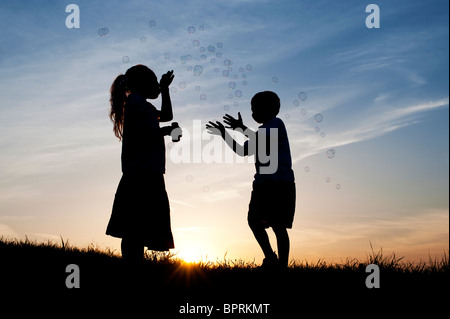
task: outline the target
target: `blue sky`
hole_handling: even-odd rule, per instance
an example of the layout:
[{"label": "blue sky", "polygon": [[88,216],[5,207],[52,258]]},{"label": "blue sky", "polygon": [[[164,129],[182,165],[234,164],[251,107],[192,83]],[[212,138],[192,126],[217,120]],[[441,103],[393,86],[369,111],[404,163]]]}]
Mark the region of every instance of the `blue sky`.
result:
[{"label": "blue sky", "polygon": [[[232,115],[241,112],[246,123],[255,129],[258,125],[251,119],[249,101],[259,91],[272,90],[278,93],[283,104],[280,114],[288,129],[298,190],[296,219],[291,232],[292,258],[340,260],[350,256],[364,258],[372,242],[375,247],[415,260],[441,255],[448,247],[449,109],[449,36],[448,1],[374,1],[381,10],[381,29],[367,29],[365,23],[367,2],[361,1],[184,1],[165,0],[161,1],[3,1],[0,5],[0,144],[0,235],[55,240],[61,236],[78,245],[95,244],[119,248],[119,241],[104,235],[115,190],[120,177],[120,144],[114,137],[108,117],[108,89],[114,78],[136,63],[146,64],[160,76],[172,68],[175,72],[172,94],[175,118],[186,131],[182,143],[174,146],[167,140],[167,188],[171,202],[175,243],[181,256],[221,257],[227,250],[230,257],[249,259],[262,257],[246,223],[246,216],[254,168],[251,163],[173,163],[170,152],[182,146],[194,150],[194,124],[221,118],[227,108]],[[72,2],[80,7],[80,29],[67,29],[65,7]],[[232,60],[230,75],[223,77],[225,59]],[[195,77],[189,68],[201,64],[204,72]],[[328,159],[325,151],[335,149],[335,158]],[[107,27],[108,35],[100,37],[97,30]],[[298,101],[299,92],[306,92],[306,101]],[[324,119],[317,124],[313,116],[320,113]],[[236,82],[237,88],[230,91],[228,82]],[[182,56],[192,57],[185,65],[181,60]],[[240,99],[233,94],[236,90],[243,91]],[[195,26],[195,32],[189,35],[188,26]],[[215,47],[214,54],[208,51],[209,44]],[[200,94],[206,94],[206,101],[200,101]],[[156,27],[148,26],[153,19]]]}]

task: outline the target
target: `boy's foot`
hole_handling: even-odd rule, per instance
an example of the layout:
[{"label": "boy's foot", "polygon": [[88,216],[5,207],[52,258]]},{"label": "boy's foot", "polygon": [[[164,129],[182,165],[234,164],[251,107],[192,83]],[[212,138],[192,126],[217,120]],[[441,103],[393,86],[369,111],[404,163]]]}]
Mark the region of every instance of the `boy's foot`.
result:
[{"label": "boy's foot", "polygon": [[272,255],[263,259],[263,263],[262,264],[261,269],[272,270],[278,269],[280,265],[279,266],[279,261],[277,256],[274,252]]}]

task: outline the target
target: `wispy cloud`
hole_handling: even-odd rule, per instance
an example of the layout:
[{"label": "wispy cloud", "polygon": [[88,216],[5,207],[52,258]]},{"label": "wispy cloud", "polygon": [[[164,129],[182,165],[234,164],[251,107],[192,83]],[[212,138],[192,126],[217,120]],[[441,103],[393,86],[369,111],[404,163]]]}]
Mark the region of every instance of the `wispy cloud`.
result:
[{"label": "wispy cloud", "polygon": [[377,108],[377,112],[369,116],[359,119],[359,122],[352,124],[352,127],[348,129],[342,129],[330,135],[325,139],[321,138],[315,134],[311,134],[299,139],[294,139],[294,143],[298,145],[303,145],[305,148],[301,154],[294,157],[294,163],[299,161],[305,158],[319,153],[330,148],[348,145],[372,139],[389,133],[404,127],[417,123],[417,116],[423,113],[449,106],[449,97],[438,100],[397,108],[387,107],[381,108]]}]

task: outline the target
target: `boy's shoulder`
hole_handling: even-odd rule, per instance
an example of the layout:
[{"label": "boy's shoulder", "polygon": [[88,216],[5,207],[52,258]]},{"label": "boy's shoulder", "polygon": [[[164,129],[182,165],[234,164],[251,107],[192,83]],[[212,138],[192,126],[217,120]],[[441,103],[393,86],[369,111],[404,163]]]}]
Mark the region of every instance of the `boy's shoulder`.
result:
[{"label": "boy's shoulder", "polygon": [[278,117],[274,117],[259,127],[262,128],[272,128],[285,129],[285,125],[283,121],[279,118]]}]

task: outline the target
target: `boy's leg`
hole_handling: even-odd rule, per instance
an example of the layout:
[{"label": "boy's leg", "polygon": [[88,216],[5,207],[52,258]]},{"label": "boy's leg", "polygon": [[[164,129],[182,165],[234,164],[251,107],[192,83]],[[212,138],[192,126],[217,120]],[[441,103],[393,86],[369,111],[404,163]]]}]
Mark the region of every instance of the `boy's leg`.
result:
[{"label": "boy's leg", "polygon": [[278,252],[280,265],[284,267],[288,267],[289,258],[290,244],[289,235],[288,237],[287,229],[283,227],[273,227],[273,230],[276,236],[277,240]]},{"label": "boy's leg", "polygon": [[268,258],[272,257],[274,253],[272,249],[268,235],[264,227],[263,226],[256,223],[249,222],[249,225],[254,235],[264,254],[266,258]]}]

